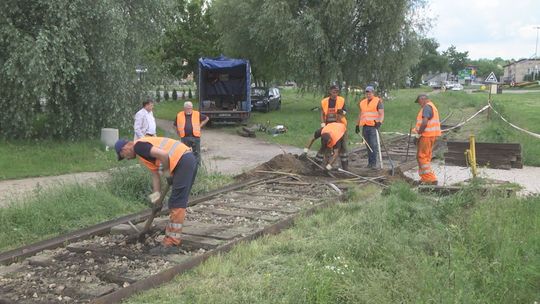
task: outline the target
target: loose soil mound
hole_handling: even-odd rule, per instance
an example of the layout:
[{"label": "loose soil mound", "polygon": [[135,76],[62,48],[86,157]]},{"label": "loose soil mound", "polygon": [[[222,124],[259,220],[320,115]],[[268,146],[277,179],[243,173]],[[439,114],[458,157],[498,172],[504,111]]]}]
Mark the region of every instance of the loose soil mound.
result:
[{"label": "loose soil mound", "polygon": [[249,171],[239,175],[235,178],[238,179],[243,180],[259,176],[263,173],[257,171],[275,171],[296,174],[310,176],[323,175],[323,172],[317,168],[310,162],[306,159],[302,159],[297,155],[287,153],[285,154],[280,154],[276,156],[270,160],[264,163]]}]

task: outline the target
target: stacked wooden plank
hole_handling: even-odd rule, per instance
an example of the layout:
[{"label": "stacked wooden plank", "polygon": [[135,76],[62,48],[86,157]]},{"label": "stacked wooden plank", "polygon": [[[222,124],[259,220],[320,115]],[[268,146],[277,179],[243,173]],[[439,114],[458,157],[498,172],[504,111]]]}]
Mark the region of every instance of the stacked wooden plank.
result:
[{"label": "stacked wooden plank", "polygon": [[[521,144],[517,143],[480,143],[476,142],[476,161],[479,166],[485,166],[491,168],[500,169],[523,168],[522,158]],[[471,147],[470,146],[469,142],[459,142],[449,141],[447,144],[448,151],[444,155],[446,164],[449,164],[461,166],[467,166],[464,152]]]}]

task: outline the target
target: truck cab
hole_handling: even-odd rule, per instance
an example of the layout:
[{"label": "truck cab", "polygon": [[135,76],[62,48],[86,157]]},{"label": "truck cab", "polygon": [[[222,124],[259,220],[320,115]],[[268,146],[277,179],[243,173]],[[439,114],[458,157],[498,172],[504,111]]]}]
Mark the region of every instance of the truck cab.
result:
[{"label": "truck cab", "polygon": [[249,61],[244,59],[237,59],[222,56],[214,58],[208,58],[204,57],[199,59],[198,70],[198,83],[199,111],[208,116],[213,123],[244,123],[249,119],[251,110],[251,70]]}]

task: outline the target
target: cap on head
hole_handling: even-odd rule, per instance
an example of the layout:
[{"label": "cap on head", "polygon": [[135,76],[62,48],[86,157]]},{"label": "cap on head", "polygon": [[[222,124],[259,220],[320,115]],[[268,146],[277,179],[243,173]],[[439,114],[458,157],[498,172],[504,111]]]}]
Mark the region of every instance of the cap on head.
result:
[{"label": "cap on head", "polygon": [[340,89],[338,85],[331,85],[329,89],[329,91],[336,90],[338,90],[339,92]]},{"label": "cap on head", "polygon": [[184,108],[193,108],[193,103],[189,101],[185,101],[187,102],[184,102]]},{"label": "cap on head", "polygon": [[420,100],[426,99],[429,97],[425,94],[421,94],[419,95],[418,95],[415,101],[415,103],[419,103]]},{"label": "cap on head", "polygon": [[374,91],[374,87],[372,86],[368,86],[365,88],[365,92],[372,92],[373,94]]},{"label": "cap on head", "polygon": [[119,139],[115,144],[115,149],[117,153],[118,157],[118,161],[122,160],[123,158],[120,154],[120,153],[122,149],[128,142],[127,140],[123,139]]}]

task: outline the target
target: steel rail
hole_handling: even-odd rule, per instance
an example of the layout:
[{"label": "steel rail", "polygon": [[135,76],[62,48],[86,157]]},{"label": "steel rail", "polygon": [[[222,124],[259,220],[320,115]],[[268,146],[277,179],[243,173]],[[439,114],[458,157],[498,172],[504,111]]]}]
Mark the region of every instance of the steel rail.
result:
[{"label": "steel rail", "polygon": [[303,211],[302,211],[274,224],[256,232],[221,246],[213,250],[192,258],[183,263],[174,266],[159,273],[138,281],[127,287],[118,290],[89,302],[94,304],[117,303],[131,296],[144,290],[148,290],[170,281],[177,275],[181,274],[199,265],[212,256],[219,254],[228,252],[239,243],[246,242],[256,239],[264,235],[271,235],[276,234],[289,227],[300,217],[310,215],[321,209],[326,208],[337,203],[337,200],[330,200]]},{"label": "steel rail", "polygon": [[[108,233],[112,227],[129,222],[140,222],[146,219],[151,213],[150,208],[142,211],[104,222],[85,228],[49,239],[41,241],[8,251],[0,253],[0,265],[8,264],[19,261],[19,259],[33,255],[43,250],[60,247],[68,243],[84,239],[89,237]],[[274,179],[262,178],[242,183],[239,183],[224,187],[195,197],[189,202],[189,207],[210,199],[217,195],[225,193]],[[165,213],[165,210],[159,213]]]}]

